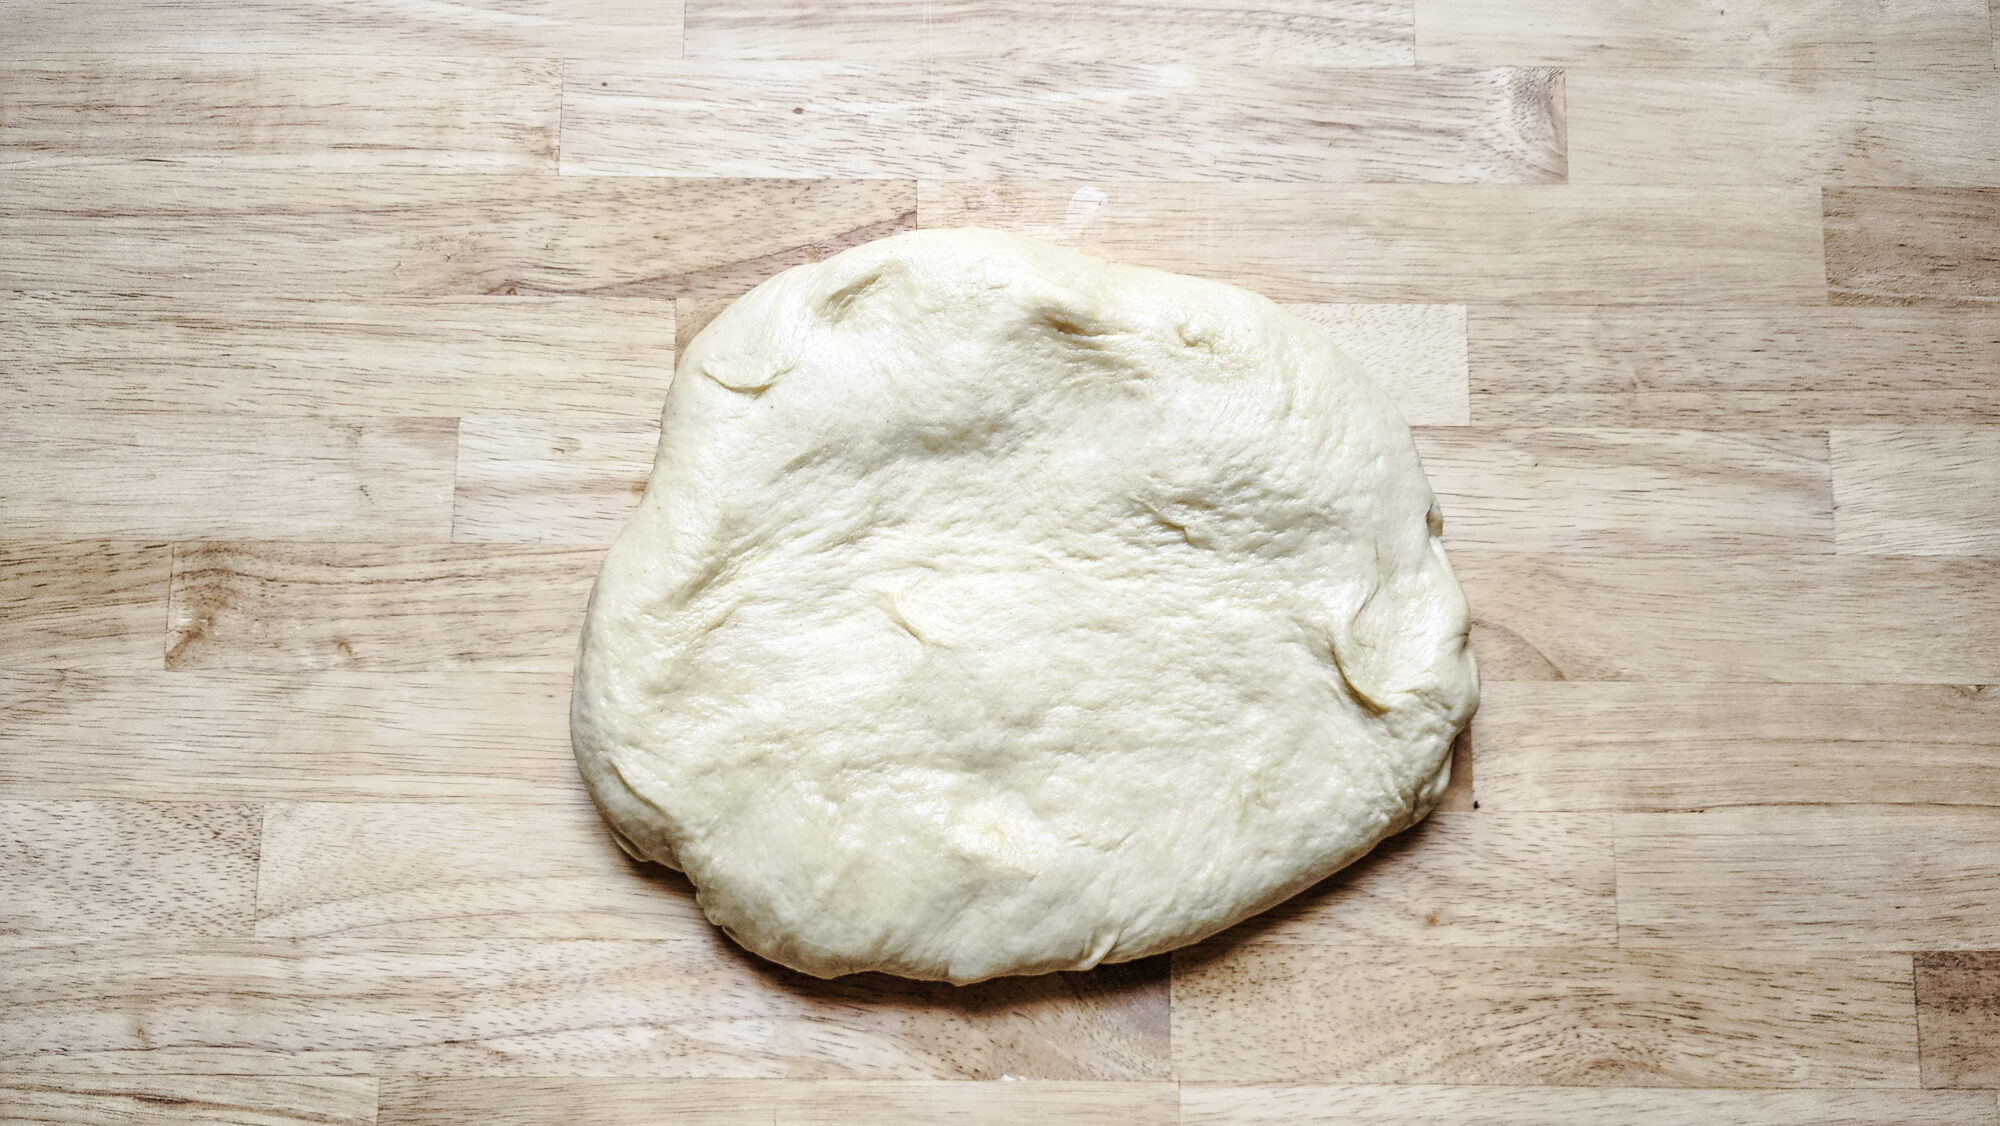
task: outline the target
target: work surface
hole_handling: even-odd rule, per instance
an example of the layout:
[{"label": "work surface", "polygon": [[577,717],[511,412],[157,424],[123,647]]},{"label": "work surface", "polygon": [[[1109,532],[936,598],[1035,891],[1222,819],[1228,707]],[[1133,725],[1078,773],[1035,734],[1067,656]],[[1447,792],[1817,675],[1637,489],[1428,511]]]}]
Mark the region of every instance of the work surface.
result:
[{"label": "work surface", "polygon": [[[438,4],[0,0],[0,819],[0,1120],[343,1123],[1098,1122],[2000,1122],[2000,556],[2000,80],[1985,0],[1583,4],[1521,0],[1263,0],[1245,5],[987,2]],[[1391,385],[1415,427],[1472,607],[1486,690],[1446,810],[1343,876],[1196,949],[1092,972],[954,988],[871,977],[821,983],[759,963],[710,931],[682,878],[625,861],[584,802],[566,745],[568,671],[589,581],[645,476],[674,352],[720,305],[778,269],[903,229],[994,225],[1259,289],[1320,323]]]}]

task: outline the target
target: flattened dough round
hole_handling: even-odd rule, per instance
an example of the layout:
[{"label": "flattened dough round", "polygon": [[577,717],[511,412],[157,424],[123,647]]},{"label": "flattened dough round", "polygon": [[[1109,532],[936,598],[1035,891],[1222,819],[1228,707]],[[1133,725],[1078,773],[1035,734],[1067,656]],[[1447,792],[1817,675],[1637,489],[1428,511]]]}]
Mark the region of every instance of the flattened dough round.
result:
[{"label": "flattened dough round", "polygon": [[1025,238],[968,229],[901,234],[777,276],[728,308],[685,351],[667,398],[657,459],[644,497],[601,568],[582,639],[571,714],[576,757],[600,808],[635,853],[686,870],[710,919],[754,953],[818,976],[869,970],[960,982],[1139,958],[1201,939],[1322,879],[1430,811],[1447,781],[1450,742],[1477,704],[1466,604],[1439,545],[1440,518],[1406,426],[1384,393],[1318,332],[1257,294],[1215,282],[1109,263]]}]

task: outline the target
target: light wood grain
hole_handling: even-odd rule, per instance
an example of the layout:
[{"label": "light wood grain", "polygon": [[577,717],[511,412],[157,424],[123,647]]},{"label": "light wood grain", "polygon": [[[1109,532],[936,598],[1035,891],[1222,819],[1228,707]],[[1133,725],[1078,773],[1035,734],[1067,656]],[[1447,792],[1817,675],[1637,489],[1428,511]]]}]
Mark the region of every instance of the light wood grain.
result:
[{"label": "light wood grain", "polygon": [[[0,1121],[328,1123],[1375,1122],[2000,1123],[2000,845],[2000,506],[2000,53],[1987,0],[1604,0],[362,0],[0,1],[0,999]],[[566,717],[577,630],[602,551],[638,499],[678,348],[757,282],[918,223],[1020,229],[1109,257],[1248,284],[1322,329],[1386,386],[1416,430],[1471,606],[1485,698],[1438,813],[1315,889],[1167,959],[958,989],[868,975],[822,983],[749,956],[703,920],[686,879],[623,857],[578,786]]]},{"label": "light wood grain", "polygon": [[555,168],[562,75],[554,63],[540,61],[273,59],[250,56],[97,56],[0,63],[0,167],[88,165],[135,161],[204,167],[353,172],[432,168],[466,171],[538,171]]},{"label": "light wood grain", "polygon": [[275,938],[332,935],[441,939],[496,937],[607,938],[703,937],[709,928],[684,877],[665,868],[632,861],[617,847],[596,811],[573,784],[555,791],[562,800],[540,807],[451,804],[320,802],[275,804],[266,812],[258,871],[256,934]]},{"label": "light wood grain", "polygon": [[1387,1085],[1353,1086],[1188,1084],[1182,1086],[1180,1126],[1454,1126],[1473,1121],[1485,1126],[1539,1126],[1559,1122],[1643,1122],[1659,1126],[1706,1126],[1722,1122],[1757,1123],[1761,1126],[1877,1126],[1888,1121],[1908,1126],[1993,1126],[2000,1114],[1983,1092],[1884,1090],[1703,1090],[1646,1088]]},{"label": "light wood grain", "polygon": [[1409,69],[1053,62],[1024,69],[1017,62],[975,58],[944,63],[685,62],[647,67],[571,64],[563,82],[562,171],[689,176],[819,176],[956,179],[990,176],[1138,180],[1408,181],[1545,183],[1565,177],[1561,73],[1545,69]]},{"label": "light wood grain", "polygon": [[1445,185],[1119,184],[922,182],[919,221],[925,227],[988,225],[1094,250],[1118,259],[1232,281],[1283,301],[1532,302],[1566,304],[1741,301],[1756,304],[1825,300],[1816,193],[1810,189]]},{"label": "light wood grain", "polygon": [[440,541],[448,538],[456,426],[454,419],[355,419],[93,412],[81,419],[59,413],[11,411],[0,416],[0,503],[12,535],[58,538],[236,536],[282,538],[323,536]]},{"label": "light wood grain", "polygon": [[371,1077],[172,1076],[71,1075],[0,1078],[0,1119],[10,1123],[62,1124],[66,1126],[177,1126],[200,1123],[239,1126],[375,1126],[378,1081]]},{"label": "light wood grain", "polygon": [[2000,554],[2000,430],[1835,430],[1832,435],[1832,463],[1840,550],[1860,554]]},{"label": "light wood grain", "polygon": [[1733,806],[1864,803],[2000,807],[2000,688],[1967,686],[1861,684],[1488,682],[1472,736],[1478,751],[1478,795],[1485,810],[1710,810]]},{"label": "light wood grain", "polygon": [[659,424],[653,420],[552,422],[536,418],[472,417],[460,421],[452,538],[460,542],[527,542],[610,543],[645,489],[659,435]]},{"label": "light wood grain", "polygon": [[120,672],[0,670],[0,724],[7,753],[0,755],[0,793],[22,798],[144,799],[166,801],[313,799],[329,801],[465,800],[568,804],[579,795],[568,730],[569,668],[539,672],[298,670],[284,662],[237,671],[159,668],[164,602],[151,606],[144,654],[151,668]]},{"label": "light wood grain", "polygon": [[1440,811],[1414,829],[1385,841],[1367,858],[1265,914],[1222,933],[1214,942],[1226,948],[1243,943],[1510,946],[1611,946],[1617,939],[1609,816],[1598,814],[1480,814]]},{"label": "light wood grain", "polygon": [[1915,975],[1918,1020],[1922,1047],[1923,1082],[1930,1087],[2000,1087],[2000,951],[1927,953],[1916,956]]},{"label": "light wood grain", "polygon": [[384,1083],[380,1126],[451,1126],[472,1121],[495,1126],[653,1126],[665,1120],[677,1126],[730,1126],[750,1122],[789,1126],[846,1126],[857,1121],[895,1126],[946,1121],[967,1126],[1035,1126],[1052,1121],[1090,1126],[1176,1126],[1178,1110],[1175,1085],[1161,1082],[985,1081],[622,1079],[391,1079]]},{"label": "light wood grain", "polygon": [[1867,951],[2000,948],[2000,845],[1992,809],[1884,809],[1864,806],[1839,809],[1788,808],[1780,819],[1769,809],[1745,808],[1694,813],[1634,813],[1617,815],[1619,943],[1624,946],[1853,948]]},{"label": "light wood grain", "polygon": [[2000,627],[2000,559],[1934,557],[1760,556],[1537,554],[1461,550],[1451,558],[1474,609],[1473,644],[1488,680],[1637,680],[1983,684],[2000,681],[2000,655],[1990,642]]},{"label": "light wood grain", "polygon": [[1261,0],[1227,7],[1187,0],[1163,0],[1142,4],[1111,0],[1064,0],[1054,5],[1018,0],[882,0],[864,4],[821,4],[803,0],[687,0],[686,53],[690,58],[849,59],[973,56],[1108,58],[1178,64],[1195,55],[1235,60],[1342,65],[1408,65],[1412,60],[1412,0]]},{"label": "light wood grain", "polygon": [[1653,70],[1584,67],[1567,72],[1571,183],[1806,183],[1978,185],[2000,181],[2000,77],[1987,59],[1959,67],[1927,66],[1920,70],[1883,69]]},{"label": "light wood grain", "polygon": [[1443,511],[1447,546],[1552,551],[1579,550],[1713,552],[1769,551],[1832,552],[1834,519],[1824,435],[1630,430],[1502,430],[1446,428],[1418,431],[1416,444]]},{"label": "light wood grain", "polygon": [[2000,316],[1978,309],[1814,308],[1587,308],[1484,306],[1468,311],[1471,419],[1483,425],[1680,426],[1801,429],[1832,426],[1990,424],[2000,421]]},{"label": "light wood grain", "polygon": [[1796,67],[1802,70],[1860,65],[1889,67],[1986,62],[1990,26],[1983,0],[1945,0],[1909,5],[1885,5],[1866,0],[1758,0],[1710,5],[1656,4],[1641,0],[1580,4],[1559,0],[1421,0],[1417,14],[1418,59],[1423,62],[1474,65],[1492,62],[1642,64],[1697,68]]},{"label": "light wood grain", "polygon": [[1327,334],[1342,350],[1388,390],[1409,424],[1440,426],[1465,425],[1469,420],[1466,312],[1464,306],[1411,304],[1292,304],[1288,309]]},{"label": "light wood grain", "polygon": [[189,803],[0,801],[0,934],[93,937],[109,935],[248,935],[251,929],[258,873],[260,812],[256,806]]},{"label": "light wood grain", "polygon": [[44,543],[0,541],[0,654],[5,668],[64,668],[85,665],[116,668],[157,668],[158,627],[164,618],[169,589],[170,547],[162,543]]},{"label": "light wood grain", "polygon": [[0,235],[11,251],[0,263],[0,289],[223,294],[252,297],[349,295],[370,300],[394,295],[575,294],[664,297],[741,294],[773,272],[912,225],[916,195],[908,183],[424,174],[301,177],[275,173],[116,167],[19,170],[0,180]]},{"label": "light wood grain", "polygon": [[1176,954],[1173,984],[1173,1050],[1176,1072],[1183,1080],[1755,1087],[1910,1087],[1917,1079],[1916,1029],[1910,1002],[1908,955],[1785,956],[1745,952],[1347,948],[1252,944],[1206,961]]},{"label": "light wood grain", "polygon": [[123,940],[0,951],[0,1069],[17,1074],[53,1072],[335,1074],[459,1076],[536,1075],[712,1077],[1166,1079],[1168,993],[1163,960],[963,987],[870,976],[823,982],[769,966],[713,934],[700,939],[647,942],[580,940]]},{"label": "light wood grain", "polygon": [[558,670],[570,667],[585,600],[602,553],[598,548],[457,545],[453,546],[265,543],[177,543],[165,658],[168,668],[350,668],[388,670],[438,670],[473,666],[493,670]]},{"label": "light wood grain", "polygon": [[2000,188],[1925,188],[1847,187],[1826,189],[1823,197],[1826,263],[1830,297],[1836,304],[1927,304],[1989,306],[2000,302]]},{"label": "light wood grain", "polygon": [[679,352],[685,352],[689,345],[707,325],[733,302],[733,298],[708,296],[691,298],[686,297],[675,299],[676,346]]},{"label": "light wood grain", "polygon": [[439,417],[518,411],[545,417],[656,418],[675,359],[673,302],[642,299],[532,298],[415,298],[367,302],[235,300],[190,295],[168,298],[0,293],[0,347],[9,359],[0,369],[0,394],[20,409],[215,412],[220,414]]},{"label": "light wood grain", "polygon": [[191,52],[264,55],[514,55],[543,58],[583,54],[618,57],[676,56],[681,49],[682,0],[484,0],[468,4],[434,5],[372,0],[332,5],[290,0],[194,0],[166,8],[144,0],[94,0],[90,3],[40,3],[35,0],[7,0],[0,8],[0,21],[10,27],[8,53],[23,55],[57,52]]}]

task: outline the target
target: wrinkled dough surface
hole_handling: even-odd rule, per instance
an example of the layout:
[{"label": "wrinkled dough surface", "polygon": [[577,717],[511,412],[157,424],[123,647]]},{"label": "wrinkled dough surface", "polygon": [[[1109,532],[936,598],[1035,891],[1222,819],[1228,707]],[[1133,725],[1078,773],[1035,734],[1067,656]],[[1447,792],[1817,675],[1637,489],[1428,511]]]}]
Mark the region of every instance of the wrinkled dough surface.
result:
[{"label": "wrinkled dough surface", "polygon": [[710,918],[755,953],[818,976],[871,970],[962,982],[1138,958],[1198,940],[1323,878],[1428,812],[1445,784],[1451,740],[1477,703],[1465,602],[1438,543],[1439,519],[1407,428],[1384,394],[1316,331],[1259,296],[1219,283],[1108,263],[1024,238],[979,231],[923,231],[889,238],[774,277],[724,312],[686,349],[667,399],[657,460],[645,495],[605,561],[590,603],[573,695],[573,740],[585,780],[628,849],[687,871]]}]

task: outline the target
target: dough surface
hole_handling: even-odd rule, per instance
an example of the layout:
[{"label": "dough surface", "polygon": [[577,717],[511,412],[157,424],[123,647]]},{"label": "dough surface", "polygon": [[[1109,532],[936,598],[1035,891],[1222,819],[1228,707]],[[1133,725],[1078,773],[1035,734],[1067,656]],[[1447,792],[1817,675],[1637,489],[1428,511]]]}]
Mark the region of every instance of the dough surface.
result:
[{"label": "dough surface", "polygon": [[1406,426],[1386,395],[1321,334],[1260,296],[1220,283],[1114,264],[1017,236],[967,229],[900,234],[776,276],[727,309],[684,352],[668,395],[649,488],[603,564],[586,616],[572,705],[573,746],[591,793],[630,850],[687,872],[710,919],[752,952],[819,977],[869,970],[959,983],[1139,958],[1198,940],[1303,890],[1427,814],[1445,787],[1451,741],[1477,705],[1465,600],[1439,545],[1440,518]]}]

